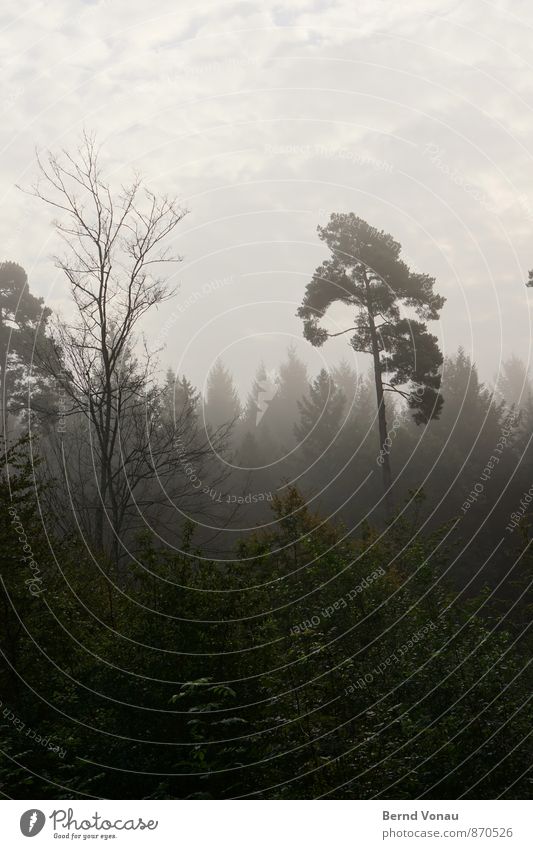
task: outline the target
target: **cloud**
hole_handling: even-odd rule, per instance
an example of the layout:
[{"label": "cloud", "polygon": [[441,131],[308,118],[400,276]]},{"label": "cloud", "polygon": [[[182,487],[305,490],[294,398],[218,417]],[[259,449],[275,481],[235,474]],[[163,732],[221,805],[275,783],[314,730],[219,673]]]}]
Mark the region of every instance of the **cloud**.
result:
[{"label": "cloud", "polygon": [[[295,312],[306,282],[324,255],[315,227],[331,211],[352,210],[399,238],[412,264],[438,277],[438,288],[449,298],[441,321],[449,350],[471,339],[475,355],[488,375],[496,371],[501,350],[529,356],[530,324],[525,281],[531,257],[533,174],[531,151],[533,84],[529,62],[532,13],[525,3],[473,4],[440,0],[336,2],[198,2],[191,11],[165,0],[152,5],[118,0],[93,3],[65,0],[37,3],[20,15],[20,4],[9,1],[1,6],[3,71],[0,80],[4,121],[2,171],[5,251],[28,268],[32,287],[53,304],[68,305],[66,288],[48,259],[55,246],[47,214],[14,189],[15,182],[29,183],[34,173],[34,148],[72,146],[83,125],[98,130],[109,170],[118,181],[139,167],[155,188],[179,193],[191,210],[177,237],[186,261],[179,270],[183,293],[192,293],[208,281],[234,274],[237,284],[202,301],[199,316],[211,330],[199,342],[210,354],[191,356],[184,367],[201,384],[206,362],[251,324],[260,332],[298,335],[301,331]],[[190,312],[169,341],[166,358],[174,364],[196,331]],[[243,382],[256,367],[236,356],[234,366]],[[266,299],[272,299],[271,309],[257,306],[244,316],[239,305]],[[336,358],[345,351],[339,342],[324,355]],[[441,151],[438,163],[427,154],[429,145]],[[208,324],[227,308],[225,319]]]}]

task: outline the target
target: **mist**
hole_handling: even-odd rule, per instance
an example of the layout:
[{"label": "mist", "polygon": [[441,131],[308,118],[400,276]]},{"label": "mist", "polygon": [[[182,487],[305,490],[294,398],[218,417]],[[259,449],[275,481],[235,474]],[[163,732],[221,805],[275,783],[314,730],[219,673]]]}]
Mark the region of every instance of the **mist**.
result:
[{"label": "mist", "polygon": [[533,384],[531,346],[533,180],[529,8],[526,3],[382,2],[202,3],[189,10],[161,0],[153,8],[139,3],[52,0],[23,11],[10,0],[2,6],[3,244],[0,260],[0,396],[4,461],[0,485],[0,540],[3,617],[0,627],[0,791],[13,799],[217,800],[222,799],[526,799],[530,797],[530,680]]}]

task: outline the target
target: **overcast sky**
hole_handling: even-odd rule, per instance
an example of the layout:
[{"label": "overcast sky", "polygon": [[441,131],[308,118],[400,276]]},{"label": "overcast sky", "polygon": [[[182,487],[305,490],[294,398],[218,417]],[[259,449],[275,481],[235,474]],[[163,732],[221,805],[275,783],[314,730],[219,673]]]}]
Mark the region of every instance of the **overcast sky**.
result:
[{"label": "overcast sky", "polygon": [[[533,9],[525,0],[489,3],[422,0],[372,0],[313,2],[169,2],[49,0],[35,4],[2,0],[1,31],[3,254],[27,268],[31,288],[60,310],[68,309],[67,289],[49,257],[57,248],[48,210],[18,192],[14,183],[29,184],[35,175],[34,149],[72,147],[83,127],[97,131],[112,178],[127,180],[133,168],[140,169],[153,189],[177,193],[191,211],[176,232],[176,245],[185,261],[175,270],[181,293],[146,325],[152,345],[167,344],[161,360],[201,384],[213,360],[221,354],[244,389],[260,359],[274,369],[285,347],[293,341],[315,373],[321,365],[356,356],[341,339],[316,351],[305,343],[295,314],[313,270],[327,255],[315,232],[333,211],[352,211],[400,241],[409,264],[437,278],[437,290],[448,299],[435,330],[447,354],[463,345],[479,365],[483,377],[491,380],[502,358],[514,352],[530,360],[532,291],[525,288],[528,268],[533,267],[533,75],[531,65]],[[331,317],[342,324],[343,312],[336,309]]]}]

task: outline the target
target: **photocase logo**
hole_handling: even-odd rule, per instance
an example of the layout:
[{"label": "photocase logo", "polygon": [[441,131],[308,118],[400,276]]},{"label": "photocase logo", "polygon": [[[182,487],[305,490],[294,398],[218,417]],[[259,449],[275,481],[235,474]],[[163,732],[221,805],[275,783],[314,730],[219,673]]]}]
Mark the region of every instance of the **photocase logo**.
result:
[{"label": "photocase logo", "polygon": [[41,831],[45,824],[46,818],[43,812],[37,809],[30,809],[22,814],[20,821],[20,828],[23,835],[27,837],[32,837],[36,835]]},{"label": "photocase logo", "polygon": [[258,426],[264,415],[270,403],[274,398],[277,393],[279,388],[279,384],[277,380],[277,375],[275,371],[267,372],[266,378],[258,383],[256,426]]}]

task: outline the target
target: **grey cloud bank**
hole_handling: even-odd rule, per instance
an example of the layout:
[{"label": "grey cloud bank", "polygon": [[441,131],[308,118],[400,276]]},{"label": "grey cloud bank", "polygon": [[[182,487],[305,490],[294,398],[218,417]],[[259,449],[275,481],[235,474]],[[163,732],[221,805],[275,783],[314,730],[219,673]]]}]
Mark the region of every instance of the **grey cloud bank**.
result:
[{"label": "grey cloud bank", "polygon": [[[190,12],[161,0],[155,10],[123,1],[93,4],[55,0],[21,18],[13,1],[2,7],[12,49],[2,80],[9,112],[4,132],[3,179],[7,188],[3,206],[11,256],[28,268],[31,284],[51,305],[66,309],[65,284],[49,262],[51,230],[44,210],[27,213],[27,199],[14,189],[14,182],[28,183],[34,175],[34,148],[70,146],[82,127],[105,126],[104,150],[117,183],[139,167],[154,187],[179,191],[191,212],[176,240],[186,261],[176,274],[183,286],[169,310],[180,318],[175,333],[165,334],[165,362],[180,366],[200,385],[214,356],[232,344],[226,358],[243,388],[251,379],[251,358],[235,341],[247,334],[271,334],[271,367],[275,366],[289,338],[302,336],[295,312],[305,285],[324,254],[315,234],[320,212],[349,209],[396,236],[415,266],[435,276],[447,302],[440,331],[446,354],[463,344],[480,365],[483,376],[490,379],[511,350],[529,360],[530,310],[524,283],[530,263],[533,170],[529,140],[533,126],[533,86],[529,69],[528,6],[514,3],[512,17],[500,8],[441,2],[359,3],[357,28],[349,2],[334,2],[318,9],[304,0],[290,7],[268,2],[259,9],[235,3],[203,3]],[[180,306],[207,281],[232,277],[236,283],[201,300],[202,322],[210,331],[183,353],[197,331],[193,304],[181,315]],[[336,340],[325,355],[335,362],[349,353],[345,340]],[[314,368],[316,353],[302,351]],[[17,229],[16,221],[24,215],[24,227]]]}]

